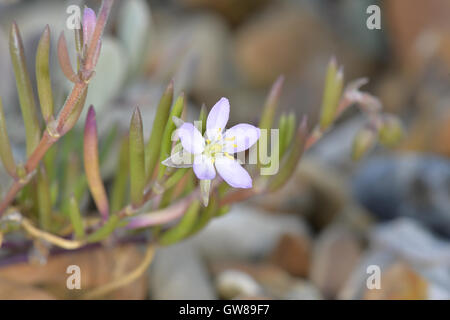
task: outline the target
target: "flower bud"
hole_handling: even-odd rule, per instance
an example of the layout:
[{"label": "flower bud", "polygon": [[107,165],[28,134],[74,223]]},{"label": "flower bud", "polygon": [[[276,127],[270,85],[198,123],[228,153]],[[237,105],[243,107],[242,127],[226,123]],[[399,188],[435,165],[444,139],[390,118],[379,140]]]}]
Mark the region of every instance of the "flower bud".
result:
[{"label": "flower bud", "polygon": [[353,142],[352,151],[352,158],[356,161],[362,158],[374,145],[376,141],[376,134],[375,130],[369,127],[363,127],[356,135]]},{"label": "flower bud", "polygon": [[403,127],[400,121],[396,116],[389,115],[384,116],[382,124],[379,130],[379,134],[378,135],[380,143],[386,146],[391,147],[395,145],[400,141],[403,136]]}]

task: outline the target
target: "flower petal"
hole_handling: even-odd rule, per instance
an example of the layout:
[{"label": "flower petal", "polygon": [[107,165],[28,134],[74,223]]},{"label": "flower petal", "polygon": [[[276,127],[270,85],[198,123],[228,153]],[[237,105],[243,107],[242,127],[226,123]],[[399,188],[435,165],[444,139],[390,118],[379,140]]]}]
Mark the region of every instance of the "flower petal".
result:
[{"label": "flower petal", "polygon": [[195,154],[199,154],[204,151],[205,145],[205,141],[200,132],[190,123],[184,123],[180,128],[179,126],[177,133],[181,141],[183,148],[190,153]]},{"label": "flower petal", "polygon": [[256,143],[260,136],[260,129],[252,125],[248,124],[238,124],[227,130],[224,135],[225,141],[225,152],[231,153],[235,153],[243,151],[249,149],[252,145]]},{"label": "flower petal", "polygon": [[228,99],[223,97],[215,104],[209,113],[207,118],[206,125],[206,132],[209,139],[215,140],[216,136],[223,131],[227,123],[229,118],[230,106]]},{"label": "flower petal", "polygon": [[197,155],[194,160],[193,170],[199,180],[213,180],[216,174],[213,163],[213,159],[204,155]]},{"label": "flower petal", "polygon": [[231,186],[235,188],[252,188],[252,180],[250,176],[246,170],[235,160],[227,157],[217,157],[215,163],[216,169],[221,177]]}]

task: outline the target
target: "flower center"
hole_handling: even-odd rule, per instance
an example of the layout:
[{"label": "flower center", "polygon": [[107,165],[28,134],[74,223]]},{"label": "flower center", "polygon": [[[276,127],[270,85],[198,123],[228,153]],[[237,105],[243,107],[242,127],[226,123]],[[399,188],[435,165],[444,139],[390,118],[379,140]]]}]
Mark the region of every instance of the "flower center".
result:
[{"label": "flower center", "polygon": [[[205,155],[211,158],[214,163],[216,156],[221,155],[234,160],[234,157],[227,152],[223,152],[224,147],[227,142],[231,142],[236,140],[236,137],[230,137],[224,138],[221,132],[221,128],[218,129],[218,134],[213,141],[206,139],[206,146],[204,152]],[[233,143],[233,147],[237,148],[237,145]]]}]

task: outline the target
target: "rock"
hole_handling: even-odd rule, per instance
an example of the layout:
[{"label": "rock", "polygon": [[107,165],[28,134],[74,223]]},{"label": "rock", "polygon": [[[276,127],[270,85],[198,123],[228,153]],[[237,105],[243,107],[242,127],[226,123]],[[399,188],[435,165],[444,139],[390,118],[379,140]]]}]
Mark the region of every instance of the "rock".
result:
[{"label": "rock", "polygon": [[246,261],[259,260],[267,258],[283,234],[288,233],[296,235],[308,235],[308,229],[301,219],[295,216],[289,215],[272,215],[260,209],[241,204],[233,206],[228,214],[222,217],[215,219],[203,230],[192,239],[195,245],[208,262],[215,261]]},{"label": "rock", "polygon": [[353,269],[358,262],[361,252],[361,246],[356,236],[347,228],[337,225],[333,225],[322,231],[315,243],[310,273],[311,280],[319,289],[326,298],[332,298],[336,296],[351,274]]},{"label": "rock", "polygon": [[398,259],[392,252],[384,250],[376,250],[372,249],[363,253],[357,266],[353,268],[353,270],[345,283],[339,292],[337,298],[345,300],[358,300],[362,299],[367,289],[367,279],[373,273],[367,268],[370,266],[378,266],[381,272],[393,264]]},{"label": "rock", "polygon": [[415,220],[408,218],[400,218],[388,223],[382,224],[373,231],[371,235],[371,242],[374,247],[394,252],[398,256],[412,264],[425,266],[434,265],[438,265],[450,267],[450,243],[436,238]]},{"label": "rock", "polygon": [[214,288],[208,276],[207,270],[198,252],[190,240],[181,243],[173,245],[169,247],[161,248],[156,252],[155,258],[149,270],[150,292],[150,298],[159,300],[174,299],[193,300],[191,299],[211,300],[217,298]]},{"label": "rock", "polygon": [[[372,273],[368,271],[368,266],[375,266],[379,267],[382,277],[381,285],[383,290],[389,290],[383,287],[385,284],[383,276],[399,261],[406,265],[426,281],[427,285],[426,295],[428,299],[448,299],[450,296],[450,276],[448,272],[450,264],[449,255],[450,246],[448,242],[436,238],[415,220],[406,218],[401,218],[391,222],[385,223],[377,227],[371,232],[370,241],[370,248],[368,252],[364,254],[359,263],[352,273],[348,281],[339,294],[339,299],[360,299],[366,294],[378,297],[376,293],[368,293],[366,282],[368,278]],[[406,283],[407,286],[411,286],[411,283]],[[392,285],[390,281],[387,285]],[[379,291],[374,289],[371,291]]]},{"label": "rock", "polygon": [[153,36],[153,33],[150,8],[145,0],[131,0],[122,4],[119,16],[118,29],[118,35],[124,49],[126,50],[129,63],[128,72],[128,76],[142,73],[147,59],[148,52],[150,41]]},{"label": "rock", "polygon": [[428,286],[426,280],[406,264],[400,262],[393,265],[383,272],[381,280],[381,288],[377,290],[367,290],[364,296],[364,299],[373,300],[419,300],[423,300],[428,297],[427,290]]},{"label": "rock", "polygon": [[353,182],[353,192],[357,200],[380,220],[387,220],[404,216],[416,219],[433,230],[446,237],[450,237],[450,199],[448,195],[450,191],[450,163],[447,159],[435,156],[423,156],[415,154],[398,156],[379,156],[369,160],[360,167],[356,173]]},{"label": "rock", "polygon": [[294,276],[307,277],[310,263],[310,256],[311,246],[309,238],[303,236],[288,234],[283,234],[271,256],[271,260],[274,264],[279,266]]},{"label": "rock", "polygon": [[213,275],[219,275],[230,270],[234,271],[238,271],[247,275],[257,281],[258,285],[262,288],[262,293],[261,293],[255,297],[267,297],[275,299],[322,299],[321,295],[317,288],[313,284],[308,281],[291,276],[285,271],[279,267],[266,262],[258,263],[239,263],[222,262],[218,263],[212,263],[210,268]]},{"label": "rock", "polygon": [[291,286],[286,294],[282,296],[282,299],[289,300],[321,300],[322,296],[320,292],[314,285],[307,281],[301,280],[296,280]]},{"label": "rock", "polygon": [[[330,57],[335,54],[346,67],[346,76],[352,78],[367,72],[371,68],[365,56],[353,48],[344,45],[345,41],[337,34],[333,32],[333,27],[325,24],[309,3],[290,1],[277,6],[270,6],[260,14],[256,15],[238,30],[236,37],[235,52],[237,66],[251,86],[269,86],[280,74],[297,75],[305,75],[311,82],[319,79],[317,70],[321,70],[321,66],[325,67]],[[321,84],[323,84],[324,74],[320,74]],[[311,80],[311,76],[317,79]]]},{"label": "rock", "polygon": [[262,290],[258,283],[249,275],[243,272],[238,271],[234,270],[227,270],[218,275],[216,279],[216,284],[217,290],[221,298],[226,299],[233,299],[242,296],[248,297],[261,295]]},{"label": "rock", "polygon": [[445,39],[448,38],[449,22],[446,17],[450,14],[450,2],[443,0],[433,0],[424,2],[419,0],[413,0],[411,1],[396,1],[385,4],[384,9],[386,13],[386,20],[389,25],[391,36],[397,40],[393,44],[393,48],[398,60],[401,64],[407,74],[416,74],[429,67],[430,58],[438,56],[440,60],[446,62],[447,73],[450,66],[450,57],[448,49],[445,46]]},{"label": "rock", "polygon": [[229,22],[233,24],[239,24],[249,16],[255,13],[259,8],[263,6],[272,0],[248,0],[244,2],[239,0],[217,0],[213,1],[205,0],[177,0],[180,4],[190,9],[207,9],[215,11],[226,17]]},{"label": "rock", "polygon": [[322,163],[318,157],[314,155],[306,155],[301,161],[293,177],[289,180],[285,186],[276,192],[252,199],[251,202],[268,210],[276,212],[287,212],[296,213],[306,218],[314,230],[321,230],[334,221],[337,220],[343,221],[354,229],[362,231],[366,229],[371,223],[371,218],[364,208],[355,203],[350,194],[350,184],[347,189],[347,183],[344,176],[339,171],[325,163]]}]

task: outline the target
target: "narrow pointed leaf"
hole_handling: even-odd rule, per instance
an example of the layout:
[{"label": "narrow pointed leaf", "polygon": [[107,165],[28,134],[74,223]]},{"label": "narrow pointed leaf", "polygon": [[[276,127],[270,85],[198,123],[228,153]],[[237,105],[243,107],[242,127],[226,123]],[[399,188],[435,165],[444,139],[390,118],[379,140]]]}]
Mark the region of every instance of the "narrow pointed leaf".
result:
[{"label": "narrow pointed leaf", "polygon": [[320,128],[323,130],[327,129],[333,122],[335,119],[339,101],[340,97],[342,93],[343,85],[343,73],[342,69],[337,69],[336,61],[333,56],[328,66],[324,89],[323,96],[321,111],[320,124]]},{"label": "narrow pointed leaf", "polygon": [[77,201],[73,195],[71,198],[70,196],[69,214],[70,220],[74,230],[75,236],[76,239],[80,239],[84,238],[85,234],[82,218]]},{"label": "narrow pointed leaf", "polygon": [[287,125],[287,116],[284,114],[282,114],[279,119],[278,127],[279,129],[279,153],[280,159],[281,159],[284,153],[286,141]]},{"label": "narrow pointed leaf", "polygon": [[[172,135],[176,128],[175,124],[172,119],[173,116],[180,117],[183,111],[184,107],[184,96],[183,94],[178,97],[171,111],[167,122],[165,126],[164,132],[162,138],[161,144],[160,163],[166,159],[170,156],[172,144]],[[158,180],[159,180],[163,177],[166,168],[164,165],[159,165]]]},{"label": "narrow pointed leaf", "polygon": [[293,175],[300,159],[303,153],[307,135],[307,124],[306,117],[304,117],[300,125],[295,138],[292,146],[290,149],[288,154],[280,167],[280,170],[269,183],[269,191],[275,191],[282,187]]},{"label": "narrow pointed leaf", "polygon": [[131,201],[133,205],[137,205],[141,203],[143,198],[143,192],[146,184],[145,165],[144,143],[143,134],[143,128],[141,114],[138,107],[136,108],[133,114],[130,125],[129,136],[129,145],[130,167],[130,189]]},{"label": "narrow pointed leaf", "polygon": [[122,209],[125,204],[126,199],[125,198],[126,195],[129,171],[129,161],[130,157],[129,152],[129,138],[127,135],[123,140],[120,148],[117,169],[113,184],[111,195],[111,212],[115,213]]},{"label": "narrow pointed leaf", "polygon": [[100,241],[106,239],[109,235],[113,233],[119,223],[119,216],[117,215],[112,215],[106,222],[103,226],[98,229],[87,237],[87,242],[92,243]]},{"label": "narrow pointed leaf", "polygon": [[86,120],[84,135],[84,165],[89,188],[98,209],[104,221],[107,220],[109,212],[109,204],[104,186],[100,175],[98,151],[98,139],[96,119],[94,108],[91,106],[89,109]]},{"label": "narrow pointed leaf", "polygon": [[198,131],[199,130],[203,136],[206,130],[206,121],[208,113],[207,114],[207,109],[205,104],[203,104],[200,110],[199,120],[200,127],[197,127]]},{"label": "narrow pointed leaf", "polygon": [[165,127],[168,119],[173,98],[173,81],[171,81],[163,94],[161,98],[158,106],[153,124],[151,135],[146,147],[145,156],[146,154],[145,164],[147,175],[147,180],[149,180],[152,175],[158,160],[160,154],[161,142]]},{"label": "narrow pointed leaf", "polygon": [[9,43],[10,47],[10,53],[16,80],[17,92],[18,92],[22,115],[24,122],[26,137],[26,143],[27,155],[31,155],[39,143],[40,139],[40,127],[36,108],[29,74],[26,66],[25,55],[22,41],[17,24],[14,22],[11,28]]},{"label": "narrow pointed leaf", "polygon": [[36,58],[36,76],[38,93],[41,110],[45,122],[48,122],[53,116],[54,111],[54,107],[51,83],[49,65],[50,37],[50,30],[48,25],[47,25],[40,39],[37,51]]},{"label": "narrow pointed leaf", "polygon": [[68,52],[66,40],[63,32],[62,32],[58,40],[57,50],[58,54],[58,58],[61,69],[66,78],[75,83],[78,79],[78,77],[74,71],[70,60],[70,57]]},{"label": "narrow pointed leaf", "polygon": [[280,76],[275,82],[272,87],[266,100],[266,101],[261,118],[259,128],[262,129],[270,129],[273,123],[274,117],[275,117],[275,113],[279,103],[279,99],[281,94],[281,90],[284,82],[284,76]]},{"label": "narrow pointed leaf", "polygon": [[200,207],[200,202],[197,200],[192,202],[179,222],[179,223],[161,235],[158,241],[161,245],[169,245],[177,242],[188,236],[194,225],[197,220],[198,215]]},{"label": "narrow pointed leaf", "polygon": [[0,157],[5,169],[12,177],[16,177],[16,167],[7,131],[5,117],[2,102],[0,97]]},{"label": "narrow pointed leaf", "polygon": [[177,169],[174,174],[173,174],[165,181],[164,186],[165,189],[168,189],[174,186],[186,175],[189,170],[189,168],[179,168],[181,169]]},{"label": "narrow pointed leaf", "polygon": [[51,198],[50,185],[48,177],[46,172],[44,166],[40,166],[38,171],[37,182],[37,196],[38,204],[39,222],[41,229],[46,230],[44,231],[49,231],[51,226],[51,219],[52,205]]}]

